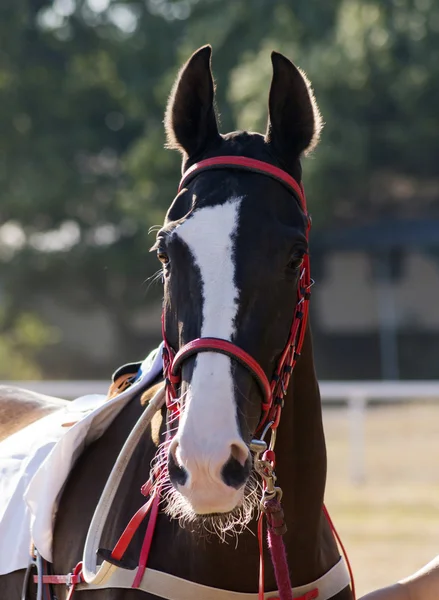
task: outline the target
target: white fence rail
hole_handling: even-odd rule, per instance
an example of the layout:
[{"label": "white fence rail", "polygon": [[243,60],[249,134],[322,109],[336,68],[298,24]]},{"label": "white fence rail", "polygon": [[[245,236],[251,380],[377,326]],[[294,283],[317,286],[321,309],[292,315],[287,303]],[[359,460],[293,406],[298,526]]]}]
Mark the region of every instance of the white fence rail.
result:
[{"label": "white fence rail", "polygon": [[349,426],[349,473],[352,483],[362,483],[365,479],[365,421],[367,406],[370,401],[381,402],[397,402],[427,400],[439,401],[439,381],[353,381],[337,382],[320,382],[320,387],[323,404],[333,404],[341,400],[347,403]]},{"label": "white fence rail", "polygon": [[[349,424],[349,439],[350,454],[349,461],[350,477],[353,482],[358,483],[363,481],[365,477],[365,440],[364,435],[366,411],[369,402],[399,402],[417,400],[439,400],[439,381],[337,381],[331,382],[324,381],[319,383],[324,406],[342,402],[347,404]],[[91,381],[2,381],[0,385],[12,385],[59,398],[72,399],[86,394],[107,392],[109,385],[108,381]]]}]

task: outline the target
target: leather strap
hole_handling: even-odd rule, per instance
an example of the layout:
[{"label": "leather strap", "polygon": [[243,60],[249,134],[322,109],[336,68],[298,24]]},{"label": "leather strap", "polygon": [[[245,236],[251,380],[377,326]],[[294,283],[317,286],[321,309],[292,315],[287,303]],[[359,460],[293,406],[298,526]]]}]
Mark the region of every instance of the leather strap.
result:
[{"label": "leather strap", "polygon": [[293,177],[283,170],[264,161],[241,156],[218,156],[212,158],[206,159],[192,165],[183,175],[179,185],[178,192],[180,192],[196,175],[205,170],[220,169],[233,169],[246,170],[268,176],[278,181],[288,188],[289,191],[294,193],[306,213],[306,204],[301,186]]},{"label": "leather strap", "polygon": [[[147,567],[143,576],[138,589],[156,596],[165,600],[258,600],[258,593],[247,593],[235,592],[207,586],[182,579]],[[342,556],[338,563],[319,579],[309,584],[293,588],[292,592],[294,600],[328,600],[350,585],[349,571]],[[133,577],[137,575],[137,570],[128,570],[115,567],[110,576],[104,583],[97,585],[78,584],[77,591],[114,588],[132,589]],[[278,598],[278,591],[264,593],[265,600]]]},{"label": "leather strap", "polygon": [[[146,429],[149,425],[154,415],[164,403],[164,386],[157,391],[128,437],[119,455],[98,503],[89,528],[84,549],[82,574],[85,581],[91,583],[98,583],[105,582],[113,571],[119,567],[104,560],[101,565],[97,567],[97,552],[100,547],[100,542],[103,530],[109,514],[110,509],[129,461]],[[124,540],[118,540],[124,546]],[[133,571],[129,571],[132,577]],[[142,516],[144,511],[141,510]]]},{"label": "leather strap", "polygon": [[209,337],[198,338],[189,342],[178,351],[174,357],[171,367],[171,375],[176,376],[179,372],[183,361],[191,356],[201,352],[212,352],[221,353],[236,360],[254,376],[260,388],[264,398],[264,404],[269,404],[271,395],[271,389],[270,384],[264,371],[255,359],[245,351],[228,340]]}]

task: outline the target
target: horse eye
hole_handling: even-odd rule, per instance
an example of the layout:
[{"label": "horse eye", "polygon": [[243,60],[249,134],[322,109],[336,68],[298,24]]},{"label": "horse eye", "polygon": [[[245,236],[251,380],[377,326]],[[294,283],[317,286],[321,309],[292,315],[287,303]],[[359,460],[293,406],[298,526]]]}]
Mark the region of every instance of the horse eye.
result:
[{"label": "horse eye", "polygon": [[288,268],[292,270],[297,270],[302,266],[304,259],[304,254],[303,252],[295,254],[293,257],[292,256],[289,263],[288,264]]},{"label": "horse eye", "polygon": [[164,265],[167,265],[169,262],[169,257],[165,252],[161,251],[157,251],[157,257],[160,262]]}]

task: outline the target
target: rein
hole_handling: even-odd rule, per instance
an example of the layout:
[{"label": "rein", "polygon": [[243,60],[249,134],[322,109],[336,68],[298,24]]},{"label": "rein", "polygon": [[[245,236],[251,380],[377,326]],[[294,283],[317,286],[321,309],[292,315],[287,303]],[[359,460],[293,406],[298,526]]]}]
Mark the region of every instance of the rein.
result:
[{"label": "rein", "polygon": [[[342,561],[312,585],[292,590],[286,554],[282,536],[287,531],[281,504],[282,490],[276,484],[275,466],[276,462],[275,451],[276,434],[292,373],[302,349],[306,330],[312,281],[310,274],[309,254],[306,254],[300,269],[292,321],[287,340],[270,380],[262,368],[252,356],[228,340],[216,338],[200,338],[190,341],[176,352],[167,341],[164,312],[162,316],[163,356],[163,369],[165,381],[165,399],[168,412],[168,423],[179,416],[178,387],[181,383],[182,367],[186,360],[201,352],[214,352],[226,355],[248,370],[258,385],[261,395],[261,418],[256,431],[257,437],[249,445],[254,455],[254,468],[261,478],[263,490],[260,506],[261,511],[258,526],[260,561],[258,599],[289,600],[293,599],[310,600],[319,597],[326,584],[327,599],[342,590],[350,581],[355,599],[354,583],[348,559],[349,578],[345,577],[345,565]],[[146,567],[159,509],[161,488],[165,474],[163,466],[156,469],[142,488],[142,494],[150,498],[132,518],[112,551],[98,547],[102,532],[126,465],[152,417],[153,412],[161,407],[158,392],[125,443],[103,492],[88,532],[83,563],[78,563],[73,573],[67,576],[39,575],[34,578],[38,585],[66,583],[69,587],[68,600],[72,598],[76,585],[81,589],[97,589],[103,587],[125,587],[126,571],[137,567],[123,556],[130,542],[146,515],[150,516],[136,571],[129,581],[128,587],[150,591],[142,586],[145,578],[154,572]],[[240,156],[221,156],[201,161],[190,167],[183,175],[178,188],[178,193],[199,174],[208,170],[228,169],[243,170],[271,177],[286,187],[298,203],[306,219],[306,240],[311,226],[303,185],[281,169],[265,162]],[[268,542],[278,587],[277,596],[264,591],[264,562],[263,558],[264,534],[264,515],[267,522]],[[182,591],[184,585],[188,585],[188,597],[193,598],[195,590],[209,591],[208,597],[242,597],[247,595],[203,586],[168,576],[168,581],[177,580],[175,587]],[[324,506],[324,513],[346,558],[346,552]],[[97,568],[97,555],[105,560]],[[270,434],[269,442],[264,440]],[[168,432],[167,441],[172,437]]]}]

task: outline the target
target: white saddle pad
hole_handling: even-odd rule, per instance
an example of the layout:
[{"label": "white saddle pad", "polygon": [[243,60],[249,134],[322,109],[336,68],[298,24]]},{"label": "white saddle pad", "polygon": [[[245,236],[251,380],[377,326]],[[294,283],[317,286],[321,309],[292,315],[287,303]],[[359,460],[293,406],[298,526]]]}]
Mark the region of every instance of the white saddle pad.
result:
[{"label": "white saddle pad", "polygon": [[[161,347],[146,358],[134,384],[109,402],[104,395],[90,395],[81,397],[59,410],[33,423],[0,443],[0,576],[27,567],[29,561],[29,550],[32,538],[41,554],[48,561],[52,562],[52,531],[59,497],[72,467],[84,448],[102,435],[125,405],[137,394],[148,386],[162,371]],[[72,427],[65,427],[70,422],[76,422]]]}]

